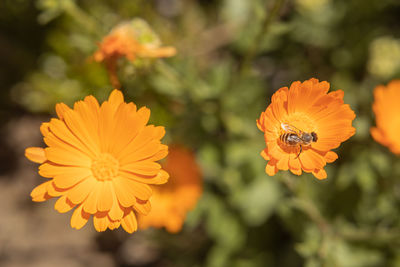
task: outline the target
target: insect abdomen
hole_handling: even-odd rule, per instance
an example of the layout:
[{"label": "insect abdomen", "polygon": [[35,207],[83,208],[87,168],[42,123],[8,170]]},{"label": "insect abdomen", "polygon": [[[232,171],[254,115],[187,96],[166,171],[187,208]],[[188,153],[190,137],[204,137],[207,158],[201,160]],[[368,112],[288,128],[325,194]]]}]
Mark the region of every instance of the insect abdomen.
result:
[{"label": "insect abdomen", "polygon": [[292,146],[294,146],[298,145],[301,140],[300,139],[297,135],[298,134],[290,133],[284,133],[280,135],[280,141],[287,145]]}]

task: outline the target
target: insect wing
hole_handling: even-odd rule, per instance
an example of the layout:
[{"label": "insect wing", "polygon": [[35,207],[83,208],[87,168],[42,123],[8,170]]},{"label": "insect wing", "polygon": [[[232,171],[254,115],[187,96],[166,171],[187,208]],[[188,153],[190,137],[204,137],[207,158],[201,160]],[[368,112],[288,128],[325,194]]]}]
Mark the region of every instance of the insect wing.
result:
[{"label": "insect wing", "polygon": [[297,128],[289,124],[285,123],[281,123],[281,127],[284,131],[297,134],[300,135],[301,133],[301,131]]}]

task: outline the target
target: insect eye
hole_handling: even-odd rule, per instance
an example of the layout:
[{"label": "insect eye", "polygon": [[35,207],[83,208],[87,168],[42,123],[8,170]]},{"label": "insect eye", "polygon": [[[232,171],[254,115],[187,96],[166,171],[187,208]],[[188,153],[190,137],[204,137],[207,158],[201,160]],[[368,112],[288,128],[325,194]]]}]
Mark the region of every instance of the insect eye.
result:
[{"label": "insect eye", "polygon": [[312,139],[312,141],[315,142],[318,140],[318,137],[316,133],[314,132],[311,133]]}]

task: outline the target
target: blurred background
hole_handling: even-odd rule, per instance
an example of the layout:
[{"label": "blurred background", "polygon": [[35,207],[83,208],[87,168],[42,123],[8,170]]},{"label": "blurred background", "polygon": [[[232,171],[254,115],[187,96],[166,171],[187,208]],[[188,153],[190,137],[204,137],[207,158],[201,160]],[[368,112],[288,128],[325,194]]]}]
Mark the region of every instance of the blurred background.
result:
[{"label": "blurred background", "polygon": [[[36,0],[0,0],[0,266],[235,266],[239,267],[274,266],[361,266],[400,266],[400,160],[386,148],[374,142],[368,129],[375,124],[371,107],[374,87],[400,77],[400,2],[396,0],[181,0]],[[90,222],[79,232],[69,227],[70,213],[60,214],[53,209],[54,200],[33,204],[29,195],[33,188],[45,180],[37,174],[37,166],[24,158],[24,149],[29,146],[42,146],[39,124],[55,115],[54,105],[61,101],[70,105],[91,93],[103,102],[112,89],[105,66],[92,60],[98,44],[118,23],[139,19],[165,44],[177,48],[177,55],[168,59],[139,60],[134,62],[124,59],[118,61],[118,75],[126,100],[152,109],[151,123],[165,126],[167,133],[163,143],[178,143],[193,150],[203,175],[203,193],[196,206],[187,216],[184,226],[179,233],[171,234],[163,229],[142,230],[130,235],[120,229],[97,234]],[[276,90],[297,80],[305,80],[312,77],[329,81],[333,90],[345,90],[345,100],[357,114],[354,124],[358,133],[336,150],[340,159],[326,167],[329,177],[321,182],[308,173],[298,177],[282,171],[273,177],[266,176],[264,169],[266,162],[259,154],[265,146],[262,132],[257,129],[255,121],[270,102],[270,97]]]}]

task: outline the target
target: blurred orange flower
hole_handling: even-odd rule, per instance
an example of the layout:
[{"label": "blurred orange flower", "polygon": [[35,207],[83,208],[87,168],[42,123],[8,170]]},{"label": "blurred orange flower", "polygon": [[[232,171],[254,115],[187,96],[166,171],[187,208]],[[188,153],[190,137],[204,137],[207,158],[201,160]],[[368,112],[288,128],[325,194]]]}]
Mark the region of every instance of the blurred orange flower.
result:
[{"label": "blurred orange flower", "polygon": [[194,208],[202,192],[202,181],[200,169],[195,160],[194,154],[186,148],[179,146],[170,146],[169,154],[163,167],[171,176],[170,180],[167,184],[153,188],[153,194],[150,200],[152,205],[152,210],[147,216],[139,215],[139,227],[144,229],[152,226],[159,228],[165,227],[170,233],[175,233],[181,230],[187,212]]},{"label": "blurred orange flower", "polygon": [[280,170],[288,170],[299,176],[303,171],[310,172],[318,179],[325,179],[327,175],[323,166],[334,161],[338,158],[337,154],[330,150],[337,148],[344,141],[354,135],[356,129],[351,126],[356,114],[343,101],[344,92],[340,90],[328,93],[330,85],[325,81],[321,82],[313,78],[302,83],[298,81],[292,83],[289,89],[285,87],[279,89],[272,97],[271,103],[257,121],[258,128],[263,131],[266,144],[266,148],[261,152],[261,156],[268,161],[265,171],[270,176],[274,175]]},{"label": "blurred orange flower", "polygon": [[169,176],[167,172],[161,169],[161,165],[155,162],[165,157],[168,153],[168,147],[160,142],[165,133],[164,127],[159,126],[147,125],[150,114],[150,110],[143,106],[138,111],[133,103],[125,103],[122,93],[115,89],[107,100],[101,106],[93,96],[88,96],[82,101],[77,101],[72,109],[62,103],[56,105],[56,110],[58,117],[42,124],[40,129],[47,147],[46,148],[32,147],[26,149],[25,154],[28,159],[41,164],[39,168],[39,175],[51,179],[37,187],[30,193],[33,201],[41,202],[54,197],[59,197],[55,204],[55,210],[63,213],[75,208],[71,218],[71,227],[78,229],[84,226],[92,214],[94,226],[97,231],[104,231],[108,228],[112,230],[121,225],[129,234],[137,230],[137,222],[134,212],[146,214],[151,210],[149,199],[152,194],[152,190],[149,185],[160,184],[167,182]]},{"label": "blurred orange flower", "polygon": [[99,48],[93,55],[94,60],[98,62],[104,62],[109,73],[111,82],[115,88],[119,88],[120,84],[116,74],[117,60],[122,57],[124,57],[133,62],[137,57],[142,58],[157,58],[170,57],[176,55],[176,49],[173,47],[160,47],[156,44],[143,44],[138,41],[135,29],[130,22],[120,24],[113,28],[110,34],[104,37],[101,43],[98,44]]},{"label": "blurred orange flower", "polygon": [[392,80],[386,87],[382,85],[376,87],[374,91],[374,97],[373,110],[375,114],[376,118],[376,127],[371,128],[371,134],[374,139],[378,142],[387,147],[395,154],[400,155],[400,141],[399,137],[400,131],[400,106],[399,102],[400,96],[400,80]]}]

